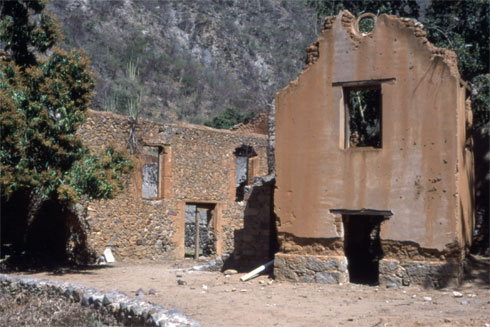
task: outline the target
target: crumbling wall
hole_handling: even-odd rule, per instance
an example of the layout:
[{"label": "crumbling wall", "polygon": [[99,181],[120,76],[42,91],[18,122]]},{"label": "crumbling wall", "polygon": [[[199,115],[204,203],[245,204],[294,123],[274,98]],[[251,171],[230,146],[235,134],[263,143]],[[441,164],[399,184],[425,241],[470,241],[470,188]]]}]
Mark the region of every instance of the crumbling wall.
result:
[{"label": "crumbling wall", "polygon": [[[185,214],[185,203],[207,203],[215,205],[217,209],[215,230],[217,254],[229,253],[233,252],[233,231],[243,225],[243,213],[247,204],[235,202],[235,149],[243,145],[252,146],[257,154],[255,170],[257,175],[266,175],[268,170],[267,163],[267,139],[265,135],[239,133],[183,123],[165,125],[147,121],[139,121],[135,128],[136,151],[132,157],[134,164],[134,172],[124,180],[124,191],[114,199],[87,202],[88,244],[100,254],[106,247],[111,247],[116,258],[124,260],[157,259],[184,256]],[[86,121],[79,132],[84,141],[91,147],[95,149],[110,145],[121,148],[126,148],[130,130],[130,123],[127,117],[110,113],[90,111]],[[160,162],[160,182],[158,196],[145,197],[142,193],[142,169],[148,159],[141,150],[145,146],[160,147],[162,155]]]},{"label": "crumbling wall", "polygon": [[252,133],[266,135],[268,134],[268,115],[265,113],[259,113],[252,119],[246,123],[241,123],[236,125],[231,128],[231,130],[241,133],[245,133],[249,134]]},{"label": "crumbling wall", "polygon": [[[341,213],[330,210],[356,210],[369,209],[390,212],[390,218],[382,223],[380,237],[385,259],[460,263],[470,242],[473,219],[472,198],[472,160],[469,118],[472,112],[466,105],[465,85],[458,74],[456,56],[452,51],[436,48],[427,41],[421,24],[413,20],[387,15],[374,16],[375,26],[370,33],[361,33],[358,29],[359,20],[345,10],[337,16],[327,18],[321,36],[307,50],[307,65],[298,78],[276,95],[276,173],[275,212],[278,217],[278,231],[281,242],[281,255],[297,256],[299,263],[302,255],[337,256],[342,252],[344,232]],[[356,146],[349,134],[348,125],[347,97],[349,90],[377,88],[381,96],[381,144],[377,146]],[[459,270],[451,276],[458,276]]]}]

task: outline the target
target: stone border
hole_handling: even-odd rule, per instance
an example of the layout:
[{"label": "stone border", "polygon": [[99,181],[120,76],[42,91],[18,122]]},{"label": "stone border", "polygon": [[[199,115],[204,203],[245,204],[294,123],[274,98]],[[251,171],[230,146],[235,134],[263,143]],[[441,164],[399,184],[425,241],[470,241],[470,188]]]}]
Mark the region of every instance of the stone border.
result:
[{"label": "stone border", "polygon": [[41,294],[51,297],[65,298],[68,301],[79,303],[83,306],[90,306],[104,314],[112,314],[118,321],[125,325],[151,326],[160,327],[200,327],[198,323],[186,317],[180,312],[176,310],[169,310],[165,309],[160,305],[151,304],[143,301],[139,297],[135,298],[130,298],[121,293],[101,293],[97,289],[80,286],[64,282],[60,282],[43,279],[37,279],[4,274],[0,274],[0,292],[18,292],[27,291],[32,294]]}]

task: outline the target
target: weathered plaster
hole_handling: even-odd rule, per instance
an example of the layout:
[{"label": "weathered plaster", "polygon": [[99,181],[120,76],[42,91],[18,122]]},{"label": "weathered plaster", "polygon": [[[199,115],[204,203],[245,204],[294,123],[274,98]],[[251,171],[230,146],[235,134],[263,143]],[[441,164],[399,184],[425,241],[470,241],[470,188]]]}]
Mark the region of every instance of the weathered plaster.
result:
[{"label": "weathered plaster", "polygon": [[[346,10],[337,17],[328,17],[318,41],[307,49],[308,55],[307,65],[299,77],[276,95],[276,175],[275,212],[279,220],[278,233],[298,238],[327,239],[343,237],[337,214],[329,213],[331,209],[363,209],[392,210],[393,216],[381,224],[381,239],[398,242],[414,242],[421,248],[453,253],[454,244],[462,256],[470,241],[473,220],[472,167],[472,155],[466,121],[470,120],[471,111],[465,104],[466,90],[457,70],[456,55],[449,50],[436,48],[427,41],[421,24],[413,20],[384,15],[377,16],[375,29],[365,37],[356,31],[355,18]],[[344,104],[342,87],[331,85],[336,82],[381,80],[382,104],[382,148],[344,148]],[[289,253],[283,246],[280,251]]]}]

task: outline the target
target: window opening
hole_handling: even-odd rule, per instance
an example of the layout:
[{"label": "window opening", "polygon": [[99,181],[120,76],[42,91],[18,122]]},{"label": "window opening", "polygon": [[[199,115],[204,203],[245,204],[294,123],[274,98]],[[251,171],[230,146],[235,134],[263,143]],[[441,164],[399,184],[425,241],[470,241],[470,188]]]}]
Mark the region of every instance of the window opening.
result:
[{"label": "window opening", "polygon": [[362,36],[366,36],[374,30],[376,23],[376,16],[373,14],[369,13],[365,13],[358,18],[357,23],[357,27]]},{"label": "window opening", "polygon": [[381,148],[382,144],[382,135],[381,94],[381,88],[379,84],[375,86],[361,87],[344,87],[345,111],[345,138],[345,148],[354,147],[368,147]]},{"label": "window opening", "polygon": [[253,148],[250,146],[243,145],[235,150],[236,162],[236,174],[235,179],[236,185],[236,201],[243,201],[245,192],[245,186],[251,184],[253,178],[252,163],[251,158],[257,156],[257,155]]},{"label": "window opening", "polygon": [[159,161],[162,148],[157,146],[143,146],[143,155],[144,163],[142,167],[142,197],[151,199],[152,198],[159,198],[159,184],[160,178],[159,174],[160,166]]},{"label": "window opening", "polygon": [[343,215],[344,235],[344,249],[348,262],[349,279],[351,283],[355,283],[373,285],[379,285],[379,261],[383,256],[380,238],[380,226],[382,221],[386,219],[384,216],[360,215]]},{"label": "window opening", "polygon": [[185,253],[185,257],[193,257],[197,259],[201,256],[210,256],[216,254],[215,245],[216,239],[214,233],[214,227],[213,229],[214,220],[215,204],[187,203],[185,209],[185,237],[184,241]]}]

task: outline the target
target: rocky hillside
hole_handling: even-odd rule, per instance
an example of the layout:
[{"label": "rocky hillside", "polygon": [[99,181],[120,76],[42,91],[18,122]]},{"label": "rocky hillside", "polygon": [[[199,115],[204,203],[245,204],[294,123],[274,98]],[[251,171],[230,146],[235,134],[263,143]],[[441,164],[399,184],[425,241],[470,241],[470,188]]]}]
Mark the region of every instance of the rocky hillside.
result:
[{"label": "rocky hillside", "polygon": [[302,0],[144,0],[107,1],[99,0],[54,0],[49,7],[61,24],[65,38],[63,46],[84,49],[91,59],[93,69],[97,77],[97,93],[93,104],[94,109],[130,114],[141,112],[140,116],[158,121],[181,120],[200,123],[233,106],[242,112],[266,110],[276,92],[297,76],[304,64],[305,47],[315,39],[318,29],[315,11],[305,7]]}]

